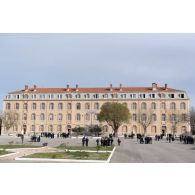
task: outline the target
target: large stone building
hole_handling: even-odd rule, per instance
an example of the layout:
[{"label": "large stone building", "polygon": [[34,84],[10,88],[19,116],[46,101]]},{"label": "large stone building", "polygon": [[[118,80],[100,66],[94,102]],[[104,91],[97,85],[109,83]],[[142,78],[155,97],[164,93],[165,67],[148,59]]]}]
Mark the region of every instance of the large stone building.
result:
[{"label": "large stone building", "polygon": [[[123,124],[119,129],[119,134],[130,133],[144,133],[143,127],[140,123],[140,117],[144,120],[149,117],[150,113],[152,119],[147,128],[147,134],[151,135],[163,133],[174,133],[179,134],[190,130],[190,126],[187,119],[189,109],[189,99],[185,91],[169,88],[167,85],[160,87],[154,82],[151,87],[122,87],[122,84],[118,87],[114,87],[111,85],[106,88],[80,88],[77,84],[75,88],[70,88],[68,84],[66,88],[40,88],[35,85],[31,89],[27,86],[21,90],[8,93],[4,100],[4,112],[10,112],[17,113],[18,123],[19,124],[10,130],[18,134],[23,129],[25,133],[30,134],[36,132],[48,131],[59,132],[68,132],[73,128],[78,126],[89,127],[87,126],[100,124],[105,132],[112,132],[112,129],[106,123],[98,124],[97,115],[100,111],[102,105],[106,102],[119,102],[124,104],[128,107],[131,114],[131,118],[128,124]],[[178,118],[180,119],[179,121],[177,116],[182,116]]]}]

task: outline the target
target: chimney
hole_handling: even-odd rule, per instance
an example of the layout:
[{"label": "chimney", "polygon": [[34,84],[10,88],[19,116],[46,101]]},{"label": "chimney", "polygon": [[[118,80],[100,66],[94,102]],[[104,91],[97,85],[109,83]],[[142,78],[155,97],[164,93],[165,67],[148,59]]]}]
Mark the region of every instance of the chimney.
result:
[{"label": "chimney", "polygon": [[38,87],[35,85],[32,87],[35,89]]},{"label": "chimney", "polygon": [[152,90],[155,91],[157,90],[157,84],[156,83],[152,83]]},{"label": "chimney", "polygon": [[78,84],[76,84],[76,91],[79,91],[78,86]]},{"label": "chimney", "polygon": [[25,85],[25,91],[29,90],[28,89],[28,85]]},{"label": "chimney", "polygon": [[168,88],[168,84],[165,84],[165,90],[169,89]]},{"label": "chimney", "polygon": [[110,91],[113,91],[113,87],[111,83],[110,86]]},{"label": "chimney", "polygon": [[120,84],[120,91],[122,91],[122,84]]},{"label": "chimney", "polygon": [[69,83],[68,85],[67,83],[67,87],[66,91],[69,91],[70,89]]}]

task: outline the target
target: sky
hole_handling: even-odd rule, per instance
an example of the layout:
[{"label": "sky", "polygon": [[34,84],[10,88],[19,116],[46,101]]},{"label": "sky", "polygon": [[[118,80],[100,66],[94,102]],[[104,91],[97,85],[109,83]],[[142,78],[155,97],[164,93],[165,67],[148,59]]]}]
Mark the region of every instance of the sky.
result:
[{"label": "sky", "polygon": [[187,91],[188,95],[191,100],[191,106],[195,106],[195,90],[194,86],[195,66],[195,34],[102,34],[15,34],[0,34],[0,65],[1,69],[0,82],[0,101],[2,102],[3,98],[8,92],[24,88],[25,85],[33,86],[35,84],[39,87],[65,87],[68,83],[72,88],[77,84],[81,87],[107,87],[112,83],[114,87],[118,87],[120,83],[126,87],[134,87],[150,86],[154,82],[161,86],[167,83],[169,87]]}]

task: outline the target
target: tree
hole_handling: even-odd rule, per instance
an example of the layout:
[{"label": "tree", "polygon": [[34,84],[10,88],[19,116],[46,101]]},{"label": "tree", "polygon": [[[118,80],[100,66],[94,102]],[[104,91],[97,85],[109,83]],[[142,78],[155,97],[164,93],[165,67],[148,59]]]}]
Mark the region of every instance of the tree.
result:
[{"label": "tree", "polygon": [[147,132],[147,128],[151,125],[153,121],[152,122],[152,118],[153,112],[152,114],[151,110],[148,110],[144,112],[140,111],[138,111],[137,120],[138,123],[143,127],[144,131],[144,136]]},{"label": "tree", "polygon": [[194,136],[195,133],[195,110],[193,106],[190,110],[190,121],[191,131]]},{"label": "tree", "polygon": [[89,128],[89,132],[95,135],[95,136],[99,134],[102,130],[100,126],[96,125],[94,126],[90,126]]},{"label": "tree", "polygon": [[102,105],[101,110],[97,117],[100,122],[107,122],[108,125],[111,126],[116,136],[117,136],[119,127],[124,123],[128,123],[130,118],[130,113],[128,108],[124,105],[120,103],[114,102],[107,102]]},{"label": "tree", "polygon": [[17,127],[19,119],[19,114],[17,112],[13,111],[7,111],[3,113],[2,118],[2,123],[4,127],[7,132],[12,128]]},{"label": "tree", "polygon": [[72,132],[76,133],[77,137],[85,131],[86,130],[82,127],[76,127],[72,129]]}]

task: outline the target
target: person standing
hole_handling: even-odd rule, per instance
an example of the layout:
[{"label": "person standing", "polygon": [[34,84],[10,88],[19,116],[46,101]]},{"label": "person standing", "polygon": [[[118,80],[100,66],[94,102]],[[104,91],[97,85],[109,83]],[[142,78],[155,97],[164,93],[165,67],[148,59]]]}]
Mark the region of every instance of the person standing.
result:
[{"label": "person standing", "polygon": [[120,146],[121,142],[121,141],[118,137],[117,143],[118,141],[118,146]]},{"label": "person standing", "polygon": [[99,146],[99,139],[96,140],[97,146]]},{"label": "person standing", "polygon": [[85,135],[82,139],[82,145],[84,148],[85,142]]},{"label": "person standing", "polygon": [[21,139],[23,145],[24,139],[24,131],[22,129],[21,134]]},{"label": "person standing", "polygon": [[89,141],[88,136],[85,141],[86,143],[86,147],[88,147],[88,143]]}]

